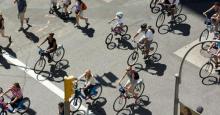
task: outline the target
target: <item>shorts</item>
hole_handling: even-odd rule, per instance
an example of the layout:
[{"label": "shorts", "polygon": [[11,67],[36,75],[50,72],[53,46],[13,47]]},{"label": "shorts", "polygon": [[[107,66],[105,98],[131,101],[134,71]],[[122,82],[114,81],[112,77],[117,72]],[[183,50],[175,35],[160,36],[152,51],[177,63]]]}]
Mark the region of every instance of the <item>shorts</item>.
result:
[{"label": "shorts", "polygon": [[24,18],[24,17],[26,10],[26,6],[22,12],[18,12],[18,18]]},{"label": "shorts", "polygon": [[80,13],[79,14],[79,16],[83,17],[83,11],[76,10],[75,13],[76,14]]}]

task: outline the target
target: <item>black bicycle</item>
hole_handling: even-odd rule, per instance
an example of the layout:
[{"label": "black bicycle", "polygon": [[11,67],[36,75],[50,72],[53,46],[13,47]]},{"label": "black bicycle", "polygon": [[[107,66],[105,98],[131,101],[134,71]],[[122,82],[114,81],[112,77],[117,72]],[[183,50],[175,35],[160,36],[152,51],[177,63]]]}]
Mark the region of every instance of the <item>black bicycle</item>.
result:
[{"label": "black bicycle", "polygon": [[[144,54],[145,53],[144,48],[144,44],[136,43],[136,46],[133,51],[129,56],[127,60],[127,64],[130,66],[134,65],[138,60],[139,56],[138,50],[141,50],[141,53]],[[150,46],[149,51],[148,57],[149,55],[149,57],[154,54],[157,50],[158,46],[157,42],[153,41]]]},{"label": "black bicycle", "polygon": [[[40,56],[40,57],[37,61],[34,66],[34,71],[36,74],[40,74],[43,70],[45,67],[46,63],[46,59],[44,58],[45,54],[44,56],[45,51],[39,47],[38,46],[39,50],[38,52]],[[52,60],[56,63],[63,59],[65,53],[65,49],[64,49],[63,45],[58,45],[58,46],[57,50],[52,53],[51,54]]]}]

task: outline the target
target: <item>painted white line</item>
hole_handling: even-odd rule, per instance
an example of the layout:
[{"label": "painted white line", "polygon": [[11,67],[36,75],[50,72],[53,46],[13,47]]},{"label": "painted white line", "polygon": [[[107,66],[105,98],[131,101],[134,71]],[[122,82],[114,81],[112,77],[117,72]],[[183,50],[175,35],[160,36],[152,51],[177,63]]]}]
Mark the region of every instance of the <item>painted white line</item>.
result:
[{"label": "painted white line", "polygon": [[102,0],[108,3],[109,3],[113,0]]},{"label": "painted white line", "polygon": [[[42,79],[44,78],[40,75],[38,75],[26,65],[20,61],[16,58],[12,56],[6,52],[5,52],[2,54],[4,58],[11,62],[13,64],[17,65],[19,69],[23,70],[24,71],[31,77],[47,88],[61,98],[64,99],[64,94],[63,90],[62,90],[53,84],[49,81],[47,80],[41,81],[37,80],[37,75],[38,77],[38,79]],[[87,108],[85,106],[81,105],[80,110],[82,110],[86,112],[87,112]],[[89,114],[92,114],[92,112],[89,112]]]}]

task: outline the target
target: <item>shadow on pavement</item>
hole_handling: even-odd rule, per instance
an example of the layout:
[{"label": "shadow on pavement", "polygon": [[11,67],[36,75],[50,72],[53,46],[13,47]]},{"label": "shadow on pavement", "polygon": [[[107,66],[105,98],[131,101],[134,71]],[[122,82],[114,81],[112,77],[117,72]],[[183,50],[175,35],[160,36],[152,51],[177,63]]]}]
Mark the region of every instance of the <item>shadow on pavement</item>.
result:
[{"label": "shadow on pavement", "polygon": [[26,113],[22,114],[23,115],[36,115],[37,113],[37,112],[30,108],[29,108]]},{"label": "shadow on pavement", "polygon": [[91,38],[94,36],[95,30],[94,28],[90,28],[88,27],[89,25],[84,26],[86,27],[78,27],[78,30],[79,28],[82,32],[82,34],[83,32],[85,36],[86,35]]},{"label": "shadow on pavement", "polygon": [[107,102],[106,98],[102,97],[99,97],[99,98],[95,100],[91,103],[87,103],[88,105],[88,109],[92,111],[94,115],[107,115],[103,107]]},{"label": "shadow on pavement", "polygon": [[28,27],[24,29],[22,29],[22,32],[25,34],[26,38],[27,38],[32,41],[34,42],[32,43],[38,43],[39,39],[40,38],[33,33],[28,31],[29,28],[33,26],[29,25],[28,26]]},{"label": "shadow on pavement", "polygon": [[113,39],[117,40],[118,44],[114,42],[112,42],[108,44],[107,43],[107,48],[110,50],[112,50],[116,48],[117,46],[118,49],[125,50],[129,50],[127,49],[131,50],[135,49],[134,48],[130,42],[128,40],[132,37],[128,34],[126,34],[124,35],[119,37],[113,38]]},{"label": "shadow on pavement", "polygon": [[0,66],[2,66],[6,69],[10,69],[11,67],[10,68],[10,63],[8,63],[8,62],[1,54],[0,57],[0,63],[1,65]]},{"label": "shadow on pavement", "polygon": [[9,55],[15,58],[17,57],[16,53],[10,48],[8,47],[2,48],[0,45],[0,49],[1,48],[4,50],[9,54],[11,54]]},{"label": "shadow on pavement", "polygon": [[202,79],[202,84],[207,86],[214,85],[218,85],[220,83],[218,78],[214,76],[208,76]]},{"label": "shadow on pavement", "polygon": [[[117,76],[116,76],[111,72],[107,72],[109,73],[104,73],[102,76],[96,75],[96,80],[103,86],[108,87],[115,88],[117,87],[112,84],[113,83],[117,81],[115,80],[118,80]],[[105,80],[106,78],[107,80],[108,81]],[[109,81],[111,82],[106,82]]]}]

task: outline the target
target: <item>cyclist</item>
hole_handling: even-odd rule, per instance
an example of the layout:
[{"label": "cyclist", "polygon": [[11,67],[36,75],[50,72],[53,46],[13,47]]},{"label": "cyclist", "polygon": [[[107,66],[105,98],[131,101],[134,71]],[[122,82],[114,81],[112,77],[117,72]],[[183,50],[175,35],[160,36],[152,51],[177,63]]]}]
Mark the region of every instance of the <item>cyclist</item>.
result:
[{"label": "cyclist", "polygon": [[64,102],[59,102],[58,105],[58,115],[64,115]]},{"label": "cyclist", "polygon": [[[218,68],[218,64],[220,57],[220,41],[216,41],[218,42],[213,42],[209,48],[208,47],[208,52],[211,52],[211,49],[213,49],[217,50],[215,54],[214,53],[214,57],[213,57],[215,61],[215,68]],[[220,36],[219,35],[217,40],[220,40]]]},{"label": "cyclist", "polygon": [[92,90],[96,84],[96,81],[94,77],[91,72],[92,71],[88,69],[77,79],[79,80],[83,78],[84,76],[86,81],[83,89],[85,95],[85,99],[88,99],[91,92],[91,88]]},{"label": "cyclist", "polygon": [[125,83],[125,88],[126,92],[128,92],[132,93],[132,94],[136,99],[138,94],[134,92],[134,89],[136,85],[139,78],[139,77],[138,73],[134,70],[133,71],[132,66],[128,66],[126,70],[126,71],[123,76],[119,81],[118,80],[119,85],[126,75],[128,78],[128,80],[126,84]]},{"label": "cyclist", "polygon": [[155,32],[153,28],[150,27],[152,26],[147,26],[147,24],[145,23],[141,25],[141,27],[134,36],[133,39],[135,42],[135,38],[141,33],[144,35],[139,39],[138,43],[143,44],[144,44],[144,58],[145,60],[148,56],[150,50],[150,46],[153,40],[153,36]]},{"label": "cyclist", "polygon": [[10,104],[13,109],[13,112],[16,112],[17,111],[16,107],[17,108],[19,103],[23,100],[23,94],[21,90],[21,88],[19,84],[20,83],[14,83],[8,90],[0,95],[1,98],[3,95],[7,95],[8,92],[11,92],[12,94],[12,96]]},{"label": "cyclist", "polygon": [[44,54],[48,59],[48,63],[52,62],[52,58],[50,54],[51,53],[55,51],[56,51],[57,47],[56,39],[54,37],[54,33],[49,33],[49,36],[37,47],[39,47],[47,41],[48,41],[49,46],[45,52]]},{"label": "cyclist", "polygon": [[207,10],[208,11],[203,12],[203,16],[204,14],[207,18],[207,13],[211,11],[212,11],[216,12],[211,16],[211,19],[213,23],[215,26],[215,31],[218,31],[218,27],[220,22],[220,2],[215,2],[213,6]]},{"label": "cyclist", "polygon": [[174,18],[175,13],[176,15],[177,9],[177,5],[179,4],[179,0],[160,0],[159,3],[160,4],[165,7],[166,10],[167,8],[168,14],[169,17],[171,14],[171,20],[175,19]]},{"label": "cyclist", "polygon": [[[114,24],[116,24],[114,28],[115,33],[116,35],[122,31],[124,30],[122,30],[123,26],[123,18],[122,20],[123,16],[123,12],[117,12],[115,17],[109,22],[107,23],[111,23],[112,21],[116,21],[116,23]],[[112,29],[113,31],[113,28]]]}]

